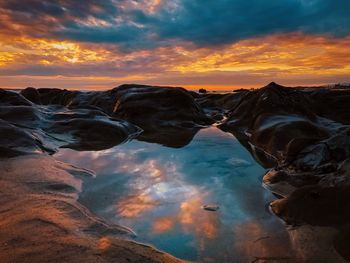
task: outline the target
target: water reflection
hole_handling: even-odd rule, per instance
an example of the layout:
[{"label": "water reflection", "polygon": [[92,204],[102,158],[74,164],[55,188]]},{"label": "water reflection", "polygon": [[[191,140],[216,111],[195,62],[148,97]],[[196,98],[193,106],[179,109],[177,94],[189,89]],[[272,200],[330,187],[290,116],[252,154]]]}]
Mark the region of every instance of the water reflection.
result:
[{"label": "water reflection", "polygon": [[[231,135],[213,127],[199,131],[190,144],[182,148],[170,148],[155,144],[138,141],[133,141],[108,150],[96,152],[78,152],[67,149],[58,152],[57,158],[95,171],[98,177],[87,179],[84,183],[84,190],[80,197],[80,201],[97,214],[111,221],[130,227],[138,234],[137,241],[149,243],[180,258],[205,262],[251,262],[258,257],[269,258],[291,256],[288,235],[282,223],[268,212],[265,205],[274,198],[261,187],[261,179],[264,169],[256,163],[247,150]],[[221,208],[215,212],[205,211],[200,207],[205,204],[218,204]]]},{"label": "water reflection", "polygon": [[199,130],[199,128],[193,127],[194,128],[184,127],[181,128],[172,126],[168,127],[162,127],[159,126],[155,127],[142,127],[146,130],[138,136],[138,140],[153,143],[157,143],[166,146],[176,148],[180,148],[185,146],[190,143],[195,135]]}]

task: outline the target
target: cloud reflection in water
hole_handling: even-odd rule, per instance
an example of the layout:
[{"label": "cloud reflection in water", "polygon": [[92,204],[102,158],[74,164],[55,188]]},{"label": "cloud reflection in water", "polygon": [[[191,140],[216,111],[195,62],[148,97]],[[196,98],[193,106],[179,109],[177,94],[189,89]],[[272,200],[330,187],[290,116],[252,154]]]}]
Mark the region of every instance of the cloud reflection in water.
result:
[{"label": "cloud reflection in water", "polygon": [[[131,227],[138,234],[137,241],[150,243],[161,249],[186,260],[215,261],[226,262],[235,257],[240,262],[253,261],[255,256],[272,257],[287,255],[290,248],[288,237],[283,225],[264,208],[272,196],[261,187],[261,176],[264,171],[234,137],[215,128],[209,128],[200,131],[190,144],[182,148],[170,148],[155,144],[138,141],[132,141],[108,150],[96,152],[81,152],[65,149],[56,154],[58,158],[78,166],[94,170],[98,177],[84,181],[84,190],[80,197],[81,202],[97,214],[116,223]],[[209,212],[201,209],[202,204],[218,204],[221,208],[216,212]]]}]

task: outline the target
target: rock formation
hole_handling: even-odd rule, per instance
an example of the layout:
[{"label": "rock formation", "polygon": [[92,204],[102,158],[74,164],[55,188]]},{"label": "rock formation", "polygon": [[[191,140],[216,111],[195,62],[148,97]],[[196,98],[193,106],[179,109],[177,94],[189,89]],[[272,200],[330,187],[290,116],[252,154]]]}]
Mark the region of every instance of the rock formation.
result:
[{"label": "rock formation", "polygon": [[[37,211],[40,196],[43,201],[42,205],[52,211],[68,213],[69,220],[76,222],[78,214],[84,210],[72,197],[78,191],[76,185],[51,179],[52,173],[43,171],[46,183],[38,190],[39,197],[30,186],[30,178],[22,178],[23,174],[13,168],[29,160],[43,164],[43,157],[52,169],[58,165],[46,154],[53,154],[60,146],[80,150],[98,150],[107,149],[133,138],[162,144],[171,147],[181,147],[189,143],[198,130],[214,123],[223,130],[232,133],[252,154],[261,164],[269,169],[263,179],[263,185],[282,198],[271,203],[272,210],[290,225],[306,225],[318,227],[337,227],[342,229],[334,238],[334,248],[346,259],[350,258],[345,242],[349,240],[350,207],[346,203],[350,196],[350,103],[350,90],[339,86],[335,88],[290,88],[271,83],[259,90],[241,90],[226,94],[189,92],[182,88],[160,87],[140,85],[123,85],[111,90],[88,92],[53,89],[40,89],[28,88],[19,92],[0,90],[0,160],[2,167],[6,166],[7,172],[2,174],[0,179],[4,184],[0,200],[4,207],[1,211],[2,218],[8,217],[9,211],[15,210],[18,221],[2,221],[10,229],[14,229],[19,241],[4,229],[0,234],[0,240],[8,245],[1,251],[11,258],[11,249],[20,255],[21,259],[35,257],[22,251],[17,245],[23,242],[24,246],[31,246],[30,242],[40,244],[37,253],[51,250],[40,240],[34,240],[29,236],[21,236],[20,232],[33,231],[36,226],[44,229],[44,233],[50,240],[55,233],[61,238],[68,238],[72,241],[66,247],[58,242],[57,251],[50,251],[50,258],[61,248],[67,251],[62,259],[74,258],[74,253],[68,252],[74,247],[87,256],[89,262],[105,262],[122,253],[132,260],[172,262],[177,260],[153,250],[124,240],[104,241],[95,237],[77,239],[77,228],[60,224],[59,220]],[[101,253],[92,249],[98,240],[114,248]],[[79,228],[90,225],[92,216],[87,210],[80,219]],[[38,217],[21,218],[20,213],[26,214],[28,209],[38,212]],[[22,180],[13,181],[8,171],[20,176]],[[143,251],[135,257],[126,250]],[[150,253],[150,258],[138,257]]]}]

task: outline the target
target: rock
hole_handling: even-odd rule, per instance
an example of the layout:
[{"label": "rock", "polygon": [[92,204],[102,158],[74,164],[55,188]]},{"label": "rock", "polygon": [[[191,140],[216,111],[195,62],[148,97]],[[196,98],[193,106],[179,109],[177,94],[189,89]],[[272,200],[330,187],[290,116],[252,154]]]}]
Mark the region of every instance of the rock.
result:
[{"label": "rock", "polygon": [[339,226],[347,224],[350,222],[350,208],[348,204],[348,201],[350,197],[350,187],[332,187],[310,186],[306,186],[294,191],[291,195],[286,198],[274,201],[271,205],[273,212],[289,224],[297,225],[300,224],[307,224],[321,226]]},{"label": "rock", "polygon": [[75,118],[63,121],[57,121],[52,123],[52,126],[47,129],[51,134],[69,134],[73,136],[73,141],[60,147],[69,148],[77,150],[99,150],[108,149],[116,145],[120,144],[129,139],[137,137],[142,131],[141,129],[125,121],[114,121],[103,119],[92,119]]},{"label": "rock", "polygon": [[195,101],[193,97],[184,89],[180,88],[157,87],[138,85],[122,85],[114,90],[116,95],[115,105],[113,112],[113,116],[130,121],[145,130],[153,129],[159,127],[180,127],[185,128],[184,124],[191,128],[202,125],[207,125],[213,123],[213,120],[207,117],[204,112]]},{"label": "rock", "polygon": [[[350,90],[346,89],[334,90],[323,88],[294,88],[284,87],[275,83],[271,83],[261,89],[237,93],[242,96],[235,101],[226,113],[227,117],[219,127],[225,131],[231,132],[252,154],[264,167],[275,167],[266,173],[263,179],[263,186],[283,198],[272,203],[272,210],[289,224],[308,224],[324,226],[346,224],[349,220],[350,211],[346,204],[350,194],[350,130],[348,126],[350,122],[350,116],[348,108],[350,101]],[[203,107],[216,107],[220,109],[220,103],[214,104],[215,101],[223,101],[231,95],[222,95],[222,97],[206,101],[202,98],[197,99]],[[222,110],[227,109],[223,104]]]},{"label": "rock", "polygon": [[248,91],[247,89],[241,88],[239,89],[234,89],[233,92],[237,92],[236,93]]},{"label": "rock", "polygon": [[25,154],[42,153],[46,151],[50,153],[54,153],[54,149],[50,149],[45,147],[41,141],[37,138],[31,132],[13,125],[0,119],[0,158],[8,157],[12,157],[21,155]]},{"label": "rock", "polygon": [[[55,89],[39,89],[27,88],[20,93],[36,104],[51,106],[55,105],[55,107],[61,106],[75,112],[84,110],[96,113],[104,114],[111,117],[128,121],[140,127],[145,131],[142,140],[146,140],[154,141],[156,137],[162,138],[165,135],[164,139],[159,139],[162,143],[169,146],[176,145],[184,145],[185,142],[192,138],[198,129],[210,124],[216,121],[207,115],[195,101],[193,94],[182,88],[170,87],[161,87],[130,84],[122,85],[111,90],[105,91],[84,92]],[[180,143],[170,143],[177,140],[176,131],[188,129],[182,134],[191,135]]]},{"label": "rock", "polygon": [[180,148],[185,146],[190,143],[195,135],[199,131],[200,127],[194,128],[167,127],[159,127],[155,130],[147,130],[142,132],[137,138],[138,140],[147,142],[160,144],[169,147],[176,148]]},{"label": "rock", "polygon": [[226,110],[231,110],[237,105],[238,105],[241,100],[249,91],[245,91],[247,92],[237,93],[229,93],[225,94],[215,93],[211,93],[201,94],[197,97],[195,97],[195,100],[202,108],[207,109],[219,111]]},{"label": "rock", "polygon": [[345,131],[332,137],[328,140],[324,143],[326,143],[329,150],[330,154],[334,160],[338,161],[342,161],[346,159],[346,158],[350,156],[350,135],[347,134],[348,130]]},{"label": "rock", "polygon": [[0,89],[0,100],[1,106],[31,106],[32,103],[24,97],[22,96],[18,93],[13,91],[9,91],[2,89]]},{"label": "rock", "polygon": [[[36,102],[32,103],[18,93],[0,90],[2,95],[0,103],[0,114],[1,156],[8,157],[17,156],[22,154],[46,152],[52,154],[59,147],[67,147],[78,150],[100,150],[109,148],[121,143],[130,138],[135,137],[142,131],[140,128],[125,121],[113,118],[109,116],[101,110],[87,107],[87,105],[82,105],[80,109],[70,109],[60,104],[68,101],[64,94],[70,94],[68,97],[72,98],[73,93],[56,89],[46,89],[38,91],[32,88],[28,88],[22,92]],[[52,105],[38,106],[36,103],[50,103],[52,102],[59,103]]]},{"label": "rock", "polygon": [[217,205],[210,204],[208,205],[204,205],[203,204],[202,209],[209,211],[215,211],[219,210],[219,206]]},{"label": "rock", "polygon": [[[68,147],[78,150],[99,150],[112,147],[134,136],[141,140],[158,143],[172,147],[182,147],[190,142],[198,130],[215,122],[220,122],[219,128],[233,134],[252,154],[263,166],[271,168],[263,178],[263,183],[266,188],[284,198],[273,203],[273,211],[288,222],[313,224],[317,225],[344,224],[349,218],[344,200],[348,198],[350,185],[350,115],[348,108],[350,100],[350,90],[337,87],[336,89],[318,88],[296,88],[284,87],[273,82],[262,88],[255,90],[242,90],[226,94],[198,92],[191,92],[178,88],[128,84],[106,91],[81,92],[56,89],[41,89],[27,88],[19,93],[0,90],[0,134],[12,134],[1,140],[0,155],[8,157],[35,152],[44,152],[51,153],[55,147]],[[202,209],[216,211],[219,207],[215,205],[206,205]],[[331,205],[339,203],[339,207]]]},{"label": "rock", "polygon": [[324,89],[316,89],[309,91],[305,91],[309,99],[310,103],[309,107],[319,116],[321,116],[339,123],[346,124],[350,124],[350,113],[348,109],[350,98],[350,89],[336,89],[338,90],[322,88]]},{"label": "rock", "polygon": [[297,169],[305,171],[315,170],[323,164],[331,160],[331,156],[329,150],[329,149],[325,143],[319,143],[317,144],[308,146],[301,151],[295,159],[293,163],[293,164]]},{"label": "rock", "polygon": [[[302,91],[295,89],[281,86],[275,83],[272,83],[260,89],[251,91],[241,92],[236,95],[242,97],[229,112],[228,117],[219,127],[232,133],[241,140],[249,142],[244,145],[253,145],[262,151],[276,159],[281,163],[288,161],[307,145],[310,141],[315,142],[320,141],[329,137],[329,132],[325,129],[317,124],[317,117],[313,111],[308,107],[310,103],[308,98]],[[247,132],[252,136],[246,136]]]},{"label": "rock", "polygon": [[299,173],[291,174],[284,170],[280,170],[272,169],[266,173],[263,178],[263,186],[267,189],[276,194],[283,197],[289,196],[292,193],[297,189],[304,186],[318,184],[321,178],[316,175],[312,174],[304,173]]},{"label": "rock", "polygon": [[40,96],[40,94],[37,89],[36,89],[32,87],[29,87],[21,91],[20,94],[26,98],[30,101],[37,104],[42,104]]}]

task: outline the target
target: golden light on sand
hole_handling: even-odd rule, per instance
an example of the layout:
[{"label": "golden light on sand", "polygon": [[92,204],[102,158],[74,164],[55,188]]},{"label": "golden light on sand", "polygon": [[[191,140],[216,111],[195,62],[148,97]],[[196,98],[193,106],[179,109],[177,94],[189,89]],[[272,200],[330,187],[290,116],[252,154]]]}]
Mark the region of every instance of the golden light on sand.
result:
[{"label": "golden light on sand", "polygon": [[101,250],[105,250],[109,248],[112,244],[112,243],[109,237],[101,237],[99,240],[98,248]]}]

